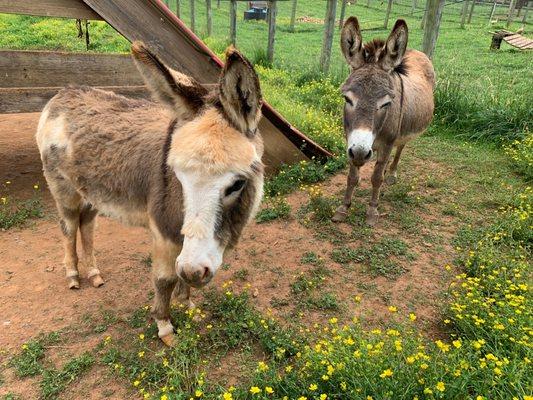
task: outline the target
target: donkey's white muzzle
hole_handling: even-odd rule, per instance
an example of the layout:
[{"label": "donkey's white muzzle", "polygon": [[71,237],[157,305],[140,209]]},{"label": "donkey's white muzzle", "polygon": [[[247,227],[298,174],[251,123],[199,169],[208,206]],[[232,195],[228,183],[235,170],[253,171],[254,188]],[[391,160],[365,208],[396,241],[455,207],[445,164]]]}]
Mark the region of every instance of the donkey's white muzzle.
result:
[{"label": "donkey's white muzzle", "polygon": [[371,159],[372,155],[372,148],[374,140],[374,136],[372,131],[368,130],[364,130],[356,129],[349,134],[347,140],[347,154],[351,162],[356,165],[362,165]]},{"label": "donkey's white muzzle", "polygon": [[208,284],[222,263],[223,255],[223,251],[220,247],[215,239],[205,239],[189,238],[185,237],[182,250],[176,261],[176,271],[180,278],[184,280],[188,285],[198,288]]}]

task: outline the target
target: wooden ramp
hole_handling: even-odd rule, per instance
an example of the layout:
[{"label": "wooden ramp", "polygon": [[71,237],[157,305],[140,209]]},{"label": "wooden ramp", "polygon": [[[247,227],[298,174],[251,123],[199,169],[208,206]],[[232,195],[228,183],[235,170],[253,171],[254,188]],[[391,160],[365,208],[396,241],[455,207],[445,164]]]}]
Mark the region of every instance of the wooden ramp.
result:
[{"label": "wooden ramp", "polygon": [[[0,12],[104,20],[130,41],[141,40],[170,67],[192,76],[204,85],[217,83],[223,63],[198,37],[159,0],[45,0],[38,2],[27,0],[0,0]],[[40,111],[42,104],[56,92],[59,86],[70,83],[85,84],[98,87],[109,88],[128,95],[139,96],[145,95],[144,87],[139,86],[137,71],[126,74],[127,79],[120,71],[124,68],[129,72],[131,63],[125,56],[63,53],[56,53],[56,57],[50,57],[52,52],[4,52],[0,53],[0,97],[5,100],[0,105],[0,112],[25,112]],[[283,164],[290,164],[313,157],[323,159],[332,155],[296,129],[268,104],[264,103],[262,109],[263,117],[259,125],[265,144],[264,162],[271,171]],[[37,73],[29,65],[49,66]],[[6,73],[16,64],[22,66],[25,62],[27,67]],[[83,67],[73,74],[70,68],[76,65]],[[86,65],[94,70],[88,75],[84,73]],[[99,70],[95,64],[100,63],[105,71]],[[7,83],[13,76],[13,83]]]},{"label": "wooden ramp", "polygon": [[533,39],[528,38],[518,33],[513,32],[505,30],[500,30],[493,33],[493,42],[499,42],[494,46],[490,46],[493,48],[499,48],[499,44],[502,40],[506,42],[510,45],[521,50],[529,50],[533,49]]}]

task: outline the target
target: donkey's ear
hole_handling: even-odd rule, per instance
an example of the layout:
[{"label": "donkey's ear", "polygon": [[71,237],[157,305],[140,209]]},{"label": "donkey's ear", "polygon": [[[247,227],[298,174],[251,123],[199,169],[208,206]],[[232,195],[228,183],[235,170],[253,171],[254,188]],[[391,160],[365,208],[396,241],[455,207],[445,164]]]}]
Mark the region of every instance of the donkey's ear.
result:
[{"label": "donkey's ear", "polygon": [[358,20],[355,16],[351,16],[345,21],[341,34],[341,50],[349,65],[354,69],[361,67],[364,63],[364,59],[362,47],[362,38]]},{"label": "donkey's ear", "polygon": [[406,22],[402,19],[396,20],[396,22],[386,42],[383,55],[381,62],[382,67],[386,70],[392,70],[401,64],[406,51],[408,39],[408,28]]},{"label": "donkey's ear", "polygon": [[258,77],[252,65],[245,57],[231,46],[226,52],[226,62],[219,81],[219,88],[220,92],[219,96],[221,104],[227,119],[240,131],[248,136],[252,136],[255,134],[261,115],[260,109],[262,104],[262,97]]},{"label": "donkey's ear", "polygon": [[191,77],[180,73],[169,68],[164,64],[152,53],[147,49],[144,43],[136,41],[132,45],[131,50],[134,61],[141,75],[154,96],[159,101],[165,105],[170,107],[180,118],[187,119],[193,117],[204,104],[204,97],[207,93],[207,90]]}]

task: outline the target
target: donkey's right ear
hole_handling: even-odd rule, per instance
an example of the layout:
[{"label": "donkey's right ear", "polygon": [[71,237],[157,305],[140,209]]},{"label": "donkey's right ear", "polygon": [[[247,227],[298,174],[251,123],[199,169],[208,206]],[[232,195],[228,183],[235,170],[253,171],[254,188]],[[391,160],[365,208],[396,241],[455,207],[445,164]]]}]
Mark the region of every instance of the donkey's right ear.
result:
[{"label": "donkey's right ear", "polygon": [[262,96],[258,77],[251,63],[239,52],[235,48],[231,47],[226,50],[226,62],[219,81],[219,98],[226,117],[232,125],[247,136],[251,137],[255,135],[261,115]]},{"label": "donkey's right ear", "polygon": [[341,34],[341,50],[349,65],[354,69],[361,67],[364,63],[364,59],[362,45],[362,38],[358,20],[355,16],[351,16],[345,21]]},{"label": "donkey's right ear", "polygon": [[132,44],[131,50],[134,61],[141,75],[152,93],[157,100],[172,109],[177,114],[179,118],[186,119],[192,118],[204,104],[204,96],[209,92],[205,88],[192,78],[169,68],[164,64],[151,52],[147,48],[142,42],[137,41]]}]

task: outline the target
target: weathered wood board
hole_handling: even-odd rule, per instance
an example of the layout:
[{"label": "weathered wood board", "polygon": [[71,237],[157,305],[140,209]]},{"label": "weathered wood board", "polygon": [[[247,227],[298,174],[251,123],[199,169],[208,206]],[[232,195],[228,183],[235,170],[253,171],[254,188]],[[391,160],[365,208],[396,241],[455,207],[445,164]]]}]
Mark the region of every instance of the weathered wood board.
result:
[{"label": "weathered wood board", "polygon": [[22,14],[39,16],[60,17],[95,20],[101,20],[102,18],[81,0],[0,0],[0,13]]}]

